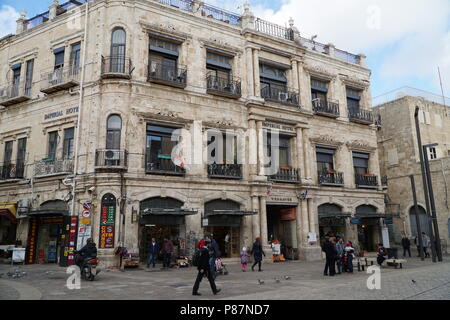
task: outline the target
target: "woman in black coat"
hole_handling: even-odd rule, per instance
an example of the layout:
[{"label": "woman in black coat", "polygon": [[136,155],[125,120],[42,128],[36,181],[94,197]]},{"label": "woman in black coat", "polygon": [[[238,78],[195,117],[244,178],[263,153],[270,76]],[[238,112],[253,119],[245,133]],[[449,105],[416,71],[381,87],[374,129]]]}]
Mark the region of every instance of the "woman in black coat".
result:
[{"label": "woman in black coat", "polygon": [[258,269],[259,272],[263,271],[261,268],[262,256],[264,255],[265,257],[265,254],[262,247],[261,241],[262,240],[258,237],[253,245],[252,249],[252,253],[254,257],[254,263],[252,267],[252,271],[254,271],[254,267],[258,264],[259,270]]}]

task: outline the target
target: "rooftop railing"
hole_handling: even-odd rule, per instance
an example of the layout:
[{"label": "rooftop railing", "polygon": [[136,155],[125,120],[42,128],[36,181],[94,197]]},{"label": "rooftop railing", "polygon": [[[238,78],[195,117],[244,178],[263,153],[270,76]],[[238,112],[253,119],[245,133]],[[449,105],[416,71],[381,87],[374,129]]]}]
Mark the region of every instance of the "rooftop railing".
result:
[{"label": "rooftop railing", "polygon": [[192,11],[192,9],[193,5],[192,0],[156,0],[160,3],[172,6],[186,11]]},{"label": "rooftop railing", "polygon": [[293,41],[294,39],[294,34],[293,30],[285,27],[280,26],[276,24],[257,18],[255,22],[255,30],[262,33],[275,37]]},{"label": "rooftop railing", "polygon": [[241,16],[237,14],[218,8],[208,4],[203,4],[201,7],[201,12],[202,16],[204,16],[225,22],[234,25],[238,25],[240,24]]}]

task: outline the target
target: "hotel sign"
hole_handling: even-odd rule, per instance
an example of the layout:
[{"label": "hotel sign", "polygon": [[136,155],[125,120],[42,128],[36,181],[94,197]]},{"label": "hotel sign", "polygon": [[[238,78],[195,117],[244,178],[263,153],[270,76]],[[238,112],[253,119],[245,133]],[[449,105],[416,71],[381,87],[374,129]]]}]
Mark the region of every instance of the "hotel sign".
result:
[{"label": "hotel sign", "polygon": [[44,115],[44,120],[49,120],[62,117],[65,115],[67,116],[79,112],[79,107],[71,107],[73,108],[69,108],[64,111],[62,111],[62,110],[50,113]]},{"label": "hotel sign", "polygon": [[272,129],[276,129],[280,131],[287,132],[295,134],[296,132],[295,128],[291,126],[285,125],[269,122],[263,122],[263,128]]}]

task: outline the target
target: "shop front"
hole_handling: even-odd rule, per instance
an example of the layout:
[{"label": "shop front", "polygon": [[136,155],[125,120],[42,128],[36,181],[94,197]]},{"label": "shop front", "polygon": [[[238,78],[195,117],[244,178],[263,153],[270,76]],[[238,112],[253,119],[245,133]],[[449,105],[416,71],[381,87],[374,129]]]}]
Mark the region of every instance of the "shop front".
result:
[{"label": "shop front", "polygon": [[[139,229],[140,257],[141,262],[147,261],[148,255],[148,249],[153,237],[162,248],[165,239],[171,240],[174,246],[174,252],[171,259],[190,255],[195,246],[192,239],[187,235],[185,217],[188,215],[193,215],[197,213],[196,211],[188,210],[182,208],[184,202],[171,198],[162,198],[158,197],[145,200],[140,203],[140,225]],[[158,260],[162,260],[162,257],[158,257]]]},{"label": "shop front", "polygon": [[385,216],[381,214],[378,214],[376,208],[373,206],[367,205],[363,205],[356,208],[356,212],[354,217],[351,223],[357,225],[358,242],[361,249],[367,252],[372,252],[376,251],[380,242],[382,242],[382,231],[380,218]]},{"label": "shop front", "polygon": [[319,224],[320,238],[322,243],[325,237],[336,237],[338,236],[345,239],[348,239],[347,220],[351,217],[351,213],[343,213],[341,208],[337,205],[333,204],[323,204],[318,207]]},{"label": "shop front", "polygon": [[218,244],[222,259],[223,258],[234,258],[240,256],[241,245],[241,239],[243,224],[243,216],[258,214],[256,212],[248,211],[242,211],[239,203],[229,200],[213,200],[205,204],[205,213],[202,222],[205,233],[211,233]]},{"label": "shop front", "polygon": [[0,245],[14,245],[16,241],[17,219],[17,203],[0,203]]},{"label": "shop front", "polygon": [[267,198],[266,214],[267,213],[267,232],[269,242],[273,242],[273,241],[281,243],[281,254],[287,259],[294,260],[298,255],[297,226],[297,215],[301,213],[297,212],[298,204],[297,197],[284,194],[285,195],[273,193]]},{"label": "shop front", "polygon": [[76,229],[77,217],[70,218],[67,203],[60,200],[55,200],[44,203],[37,210],[33,210],[28,214],[29,222],[29,228],[26,255],[26,264],[43,263],[51,263],[58,264],[62,266],[66,266],[73,263],[73,251],[75,247],[76,237]]}]

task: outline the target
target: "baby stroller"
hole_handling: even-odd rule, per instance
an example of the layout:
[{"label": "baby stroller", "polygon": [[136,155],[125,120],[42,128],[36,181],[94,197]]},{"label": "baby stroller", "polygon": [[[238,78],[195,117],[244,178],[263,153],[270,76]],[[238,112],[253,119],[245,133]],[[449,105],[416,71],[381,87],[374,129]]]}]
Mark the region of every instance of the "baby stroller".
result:
[{"label": "baby stroller", "polygon": [[228,270],[226,269],[226,265],[222,262],[221,258],[217,258],[215,262],[215,265],[217,274],[224,275],[228,275]]}]

